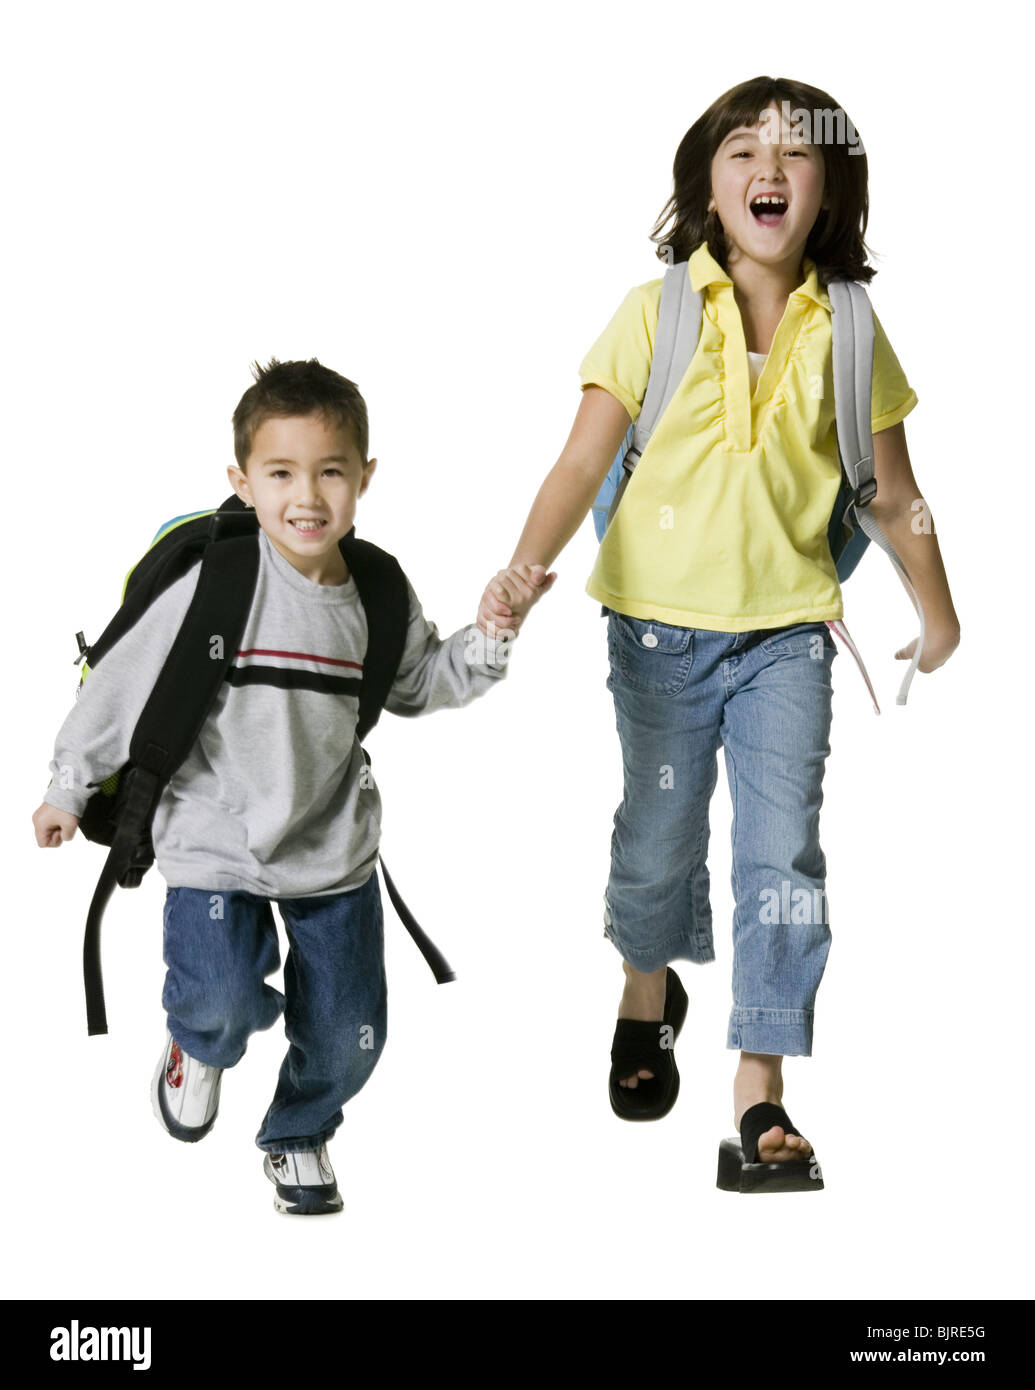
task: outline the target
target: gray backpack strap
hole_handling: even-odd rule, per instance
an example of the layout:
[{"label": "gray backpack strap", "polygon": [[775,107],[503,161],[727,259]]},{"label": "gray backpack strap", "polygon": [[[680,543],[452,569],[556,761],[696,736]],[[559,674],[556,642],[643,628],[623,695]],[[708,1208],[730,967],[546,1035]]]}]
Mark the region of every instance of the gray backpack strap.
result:
[{"label": "gray backpack strap", "polygon": [[871,425],[872,372],[874,331],[872,307],[864,285],[854,281],[834,280],[826,287],[833,311],[833,371],[838,445],[843,467],[854,495],[844,515],[889,556],[912,600],[920,621],[920,634],[912,661],[905,675],[896,701],[905,705],[909,688],[923,651],[925,628],[923,609],[908,572],[872,515],[868,505],[876,492]]},{"label": "gray backpack strap", "polygon": [[608,511],[606,525],[610,525],[632,473],[655,428],[687,371],[699,340],[702,316],[703,295],[692,290],[687,261],[667,266],[661,289],[661,298],[648,387],[634,429],[632,442],[623,459],[623,475]]}]

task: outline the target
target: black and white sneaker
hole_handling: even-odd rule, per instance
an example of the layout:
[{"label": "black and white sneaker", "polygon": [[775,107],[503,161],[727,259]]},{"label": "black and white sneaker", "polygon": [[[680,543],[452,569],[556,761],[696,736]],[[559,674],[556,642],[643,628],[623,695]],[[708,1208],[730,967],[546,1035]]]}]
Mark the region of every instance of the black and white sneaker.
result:
[{"label": "black and white sneaker", "polygon": [[209,1132],[218,1112],[222,1069],[210,1066],[188,1055],[167,1031],[165,1046],[152,1082],[152,1104],[156,1117],[170,1135],[185,1142],[197,1142]]},{"label": "black and white sneaker", "polygon": [[325,1144],[318,1149],[279,1154],[267,1153],[264,1160],[264,1173],[277,1186],[274,1204],[277,1211],[289,1214],[326,1214],[343,1210],[343,1200],[338,1191]]}]

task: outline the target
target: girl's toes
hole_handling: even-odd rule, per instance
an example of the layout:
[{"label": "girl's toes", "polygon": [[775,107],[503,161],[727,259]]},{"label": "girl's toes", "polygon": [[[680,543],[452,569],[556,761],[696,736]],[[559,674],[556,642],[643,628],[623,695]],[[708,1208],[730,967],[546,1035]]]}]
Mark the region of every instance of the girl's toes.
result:
[{"label": "girl's toes", "polygon": [[630,1077],[619,1080],[620,1086],[633,1090],[637,1088],[640,1080],[652,1079],[653,1075],[649,1070],[641,1069],[639,1072]]},{"label": "girl's toes", "polygon": [[805,1160],[811,1153],[811,1145],[801,1136],[784,1133],[780,1127],[776,1126],[761,1137],[758,1142],[759,1158],[764,1162],[783,1161],[791,1159]]},{"label": "girl's toes", "polygon": [[785,1140],[782,1129],[774,1127],[759,1137],[757,1144],[759,1157],[764,1161],[774,1161],[783,1147]]}]

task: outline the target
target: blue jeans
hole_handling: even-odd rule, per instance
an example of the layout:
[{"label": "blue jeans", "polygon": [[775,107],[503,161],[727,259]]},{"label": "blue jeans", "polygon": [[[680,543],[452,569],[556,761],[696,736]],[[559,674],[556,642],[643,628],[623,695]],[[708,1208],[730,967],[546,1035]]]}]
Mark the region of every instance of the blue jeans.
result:
[{"label": "blue jeans", "polygon": [[732,802],[733,1000],[726,1046],[751,1052],[811,1056],[814,1004],[830,943],[825,886],[826,863],[819,841],[819,817],[831,719],[831,665],[837,650],[824,622],[737,633],[677,627],[608,612],[609,689],[613,694],[624,767],[624,797],[614,819],[610,876],[605,895],[605,933],[630,965],[649,973],[679,958],[701,963],[714,960],[707,860],[710,800],[717,781],[717,750],[723,745]]},{"label": "blue jeans", "polygon": [[250,1034],[271,1027],[283,1011],[289,1048],[282,1064],[277,1089],[255,1140],[259,1148],[273,1153],[315,1148],[330,1138],[343,1119],[341,1106],[361,1089],[379,1059],[386,1038],[387,1004],[381,899],[376,870],[362,887],[342,894],[277,900],[289,944],[284,970],[285,995],[264,982],[281,964],[271,900],[243,891],[210,891],[178,886],[168,889],[164,914],[164,958],[168,968],[163,993],[170,1032],[188,1054],[214,1067],[232,1068],[244,1054]]}]

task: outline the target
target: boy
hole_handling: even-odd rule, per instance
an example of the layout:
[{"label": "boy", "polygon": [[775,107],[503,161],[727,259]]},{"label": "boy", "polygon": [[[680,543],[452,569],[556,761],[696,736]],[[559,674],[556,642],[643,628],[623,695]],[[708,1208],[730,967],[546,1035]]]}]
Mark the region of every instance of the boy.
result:
[{"label": "boy", "polygon": [[[227,469],[232,487],[259,520],[259,577],[241,645],[197,742],[162,794],[151,825],[156,861],[168,884],[164,932],[166,1040],[151,1090],[155,1113],[168,1133],[188,1143],[204,1138],[216,1118],[222,1073],[241,1059],[251,1032],[270,1027],[283,1011],[289,1045],[274,1097],[256,1137],[280,1212],[323,1215],[343,1208],[325,1146],[343,1118],[341,1108],[365,1083],[383,1050],[387,1018],[381,904],[376,875],[381,803],[355,735],[367,631],[364,608],[338,542],[348,534],[377,462],[368,458],[367,408],[355,385],[317,362],[272,362],[242,398],[233,416],[236,464]],[[51,785],[33,819],[40,847],[55,847],[73,835],[93,788],[127,761],[129,738],[196,590],[201,561],[162,593],[92,671],[57,737]],[[461,629],[443,642],[407,582],[410,604],[405,650],[385,708],[404,716],[464,705],[505,676],[505,655],[489,627]],[[518,608],[510,632],[556,577],[525,569],[498,576]],[[271,900],[277,901],[289,940],[284,995],[263,982],[280,964]]]}]

